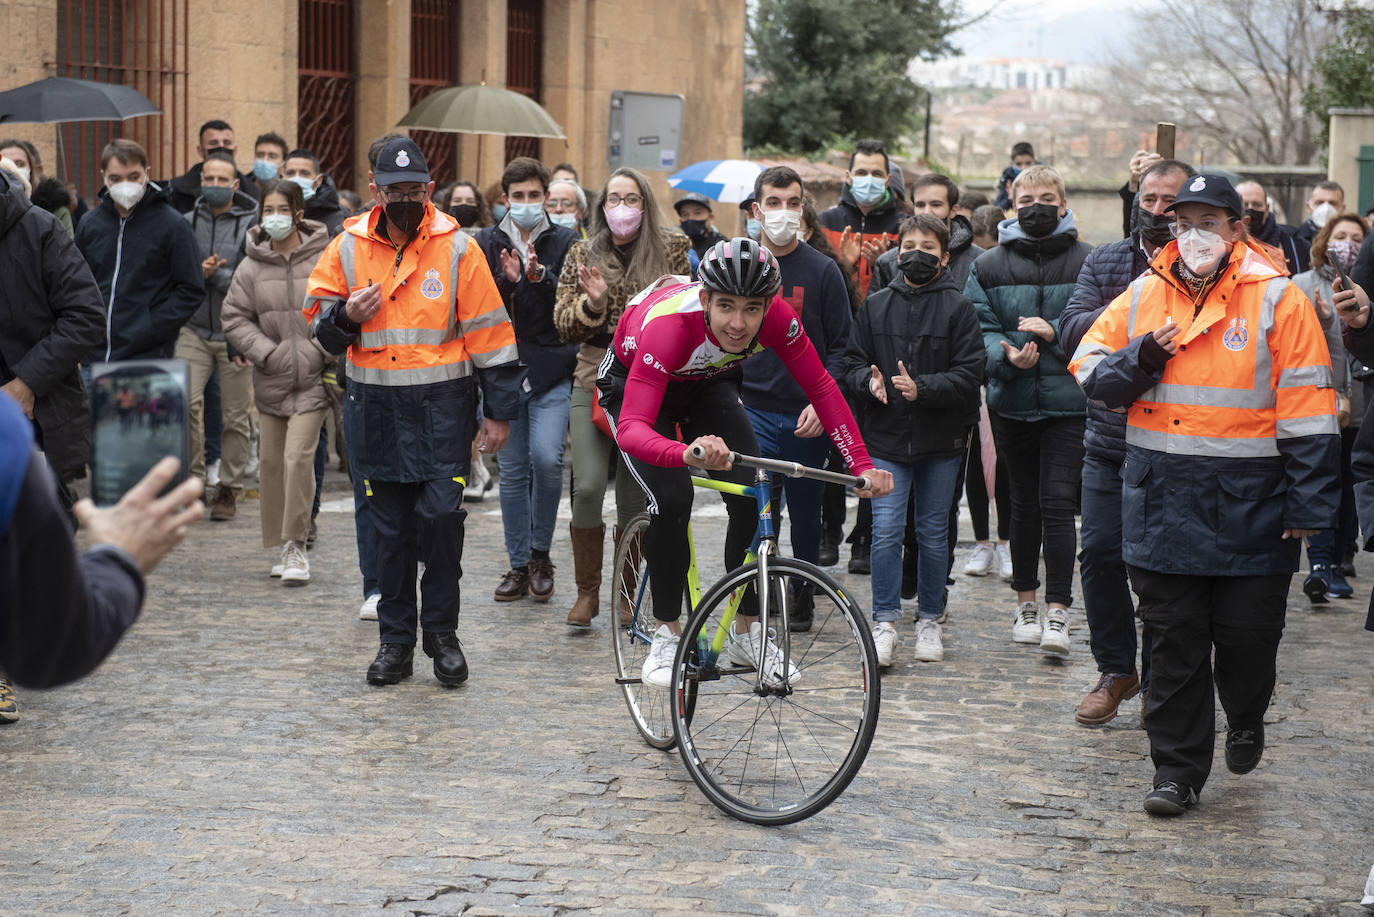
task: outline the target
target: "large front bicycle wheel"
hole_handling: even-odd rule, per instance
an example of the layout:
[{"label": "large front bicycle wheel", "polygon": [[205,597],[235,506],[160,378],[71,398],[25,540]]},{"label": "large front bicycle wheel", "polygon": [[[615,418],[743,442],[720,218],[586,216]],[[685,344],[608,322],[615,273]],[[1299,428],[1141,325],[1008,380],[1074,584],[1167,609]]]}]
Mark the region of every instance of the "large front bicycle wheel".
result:
[{"label": "large front bicycle wheel", "polygon": [[636,728],[651,746],[662,749],[671,748],[675,740],[669,708],[669,692],[639,683],[643,664],[659,624],[654,617],[649,572],[642,549],[644,535],[651,521],[649,514],[640,513],[622,531],[615,551],[612,570],[612,591],[611,614],[617,616],[611,629],[617,680]]},{"label": "large front bicycle wheel", "polygon": [[[876,729],[880,699],[878,669],[870,628],[857,605],[830,576],[811,564],[787,558],[770,558],[768,563],[769,623],[780,650],[787,649],[795,673],[782,684],[759,683],[753,667],[735,663],[729,650],[714,658],[710,647],[735,590],[754,590],[757,577],[757,563],[733,570],[704,597],[685,627],[674,665],[674,698],[683,700],[672,708],[680,755],[697,786],[721,809],[740,820],[767,825],[789,824],[815,814],[839,796],[860,769]],[[809,601],[813,606],[811,630],[790,634],[785,624]],[[684,702],[694,693],[694,705]]]}]

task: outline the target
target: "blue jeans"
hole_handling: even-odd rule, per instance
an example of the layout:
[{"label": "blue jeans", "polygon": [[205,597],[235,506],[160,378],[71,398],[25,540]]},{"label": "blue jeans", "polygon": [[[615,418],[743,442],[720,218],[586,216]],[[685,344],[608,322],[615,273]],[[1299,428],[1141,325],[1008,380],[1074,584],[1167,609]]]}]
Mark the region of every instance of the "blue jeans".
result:
[{"label": "blue jeans", "polygon": [[908,498],[914,501],[914,523],[919,548],[918,573],[918,616],[923,619],[936,619],[943,613],[945,579],[947,574],[948,535],[949,517],[963,455],[923,457],[908,463],[897,463],[874,457],[876,467],[892,474],[895,486],[889,495],[872,500],[871,582],[872,588],[873,619],[878,622],[895,622],[901,619],[901,579],[903,538],[906,525]]},{"label": "blue jeans", "polygon": [[512,567],[523,567],[529,563],[531,548],[547,552],[551,543],[562,487],[565,439],[568,428],[572,382],[563,382],[542,393],[521,392],[517,416],[509,422],[509,439],[497,455],[500,474],[500,501],[507,553]]},{"label": "blue jeans", "polygon": [[[822,507],[825,484],[817,481],[774,475],[772,481],[774,516],[779,521],[785,504],[790,524],[791,544],[794,557],[812,563],[818,562],[822,523]],[[825,435],[812,438],[799,438],[794,433],[798,418],[797,414],[770,412],[746,406],[746,411],[758,441],[761,456],[795,462],[812,467],[822,467],[830,451],[832,441]],[[774,528],[780,532],[780,524]]]}]

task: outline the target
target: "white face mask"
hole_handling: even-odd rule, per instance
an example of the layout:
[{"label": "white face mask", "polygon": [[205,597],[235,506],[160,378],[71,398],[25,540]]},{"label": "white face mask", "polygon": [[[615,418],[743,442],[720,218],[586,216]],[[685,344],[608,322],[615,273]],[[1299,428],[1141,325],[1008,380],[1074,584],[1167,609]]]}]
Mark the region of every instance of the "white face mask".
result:
[{"label": "white face mask", "polygon": [[775,210],[762,213],[763,230],[769,241],[776,245],[783,246],[790,244],[796,237],[800,227],[801,214],[797,211],[785,210]]},{"label": "white face mask", "polygon": [[1322,228],[1327,223],[1329,219],[1337,214],[1338,210],[1334,205],[1329,202],[1324,202],[1314,208],[1311,215],[1311,221],[1318,229]]},{"label": "white face mask", "polygon": [[22,167],[16,166],[16,168],[25,181],[31,182],[31,171],[29,167]]},{"label": "white face mask", "polygon": [[1192,273],[1199,276],[1206,276],[1228,252],[1228,246],[1220,235],[1195,228],[1191,228],[1177,238],[1181,258]]},{"label": "white face mask", "polygon": [[113,201],[122,209],[127,211],[132,209],[143,197],[147,187],[141,182],[123,181],[109,187],[109,194]]}]

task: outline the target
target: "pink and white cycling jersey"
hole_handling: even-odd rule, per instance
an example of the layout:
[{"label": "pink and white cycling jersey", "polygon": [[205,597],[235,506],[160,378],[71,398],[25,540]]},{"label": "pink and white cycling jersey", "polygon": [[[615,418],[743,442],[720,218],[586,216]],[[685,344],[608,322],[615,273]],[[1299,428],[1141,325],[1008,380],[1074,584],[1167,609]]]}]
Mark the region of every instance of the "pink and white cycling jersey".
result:
[{"label": "pink and white cycling jersey", "polygon": [[663,437],[652,429],[669,383],[701,381],[713,377],[764,348],[774,350],[815,407],[820,420],[855,475],[874,468],[852,414],[832,377],[826,372],[796,313],[778,296],[770,304],[756,340],[744,354],[725,352],[710,334],[700,297],[701,283],[685,283],[682,278],[666,276],[631,300],[618,322],[610,353],[629,370],[622,405],[615,427],[617,445],[633,457],[663,467],[682,466],[683,444]]}]

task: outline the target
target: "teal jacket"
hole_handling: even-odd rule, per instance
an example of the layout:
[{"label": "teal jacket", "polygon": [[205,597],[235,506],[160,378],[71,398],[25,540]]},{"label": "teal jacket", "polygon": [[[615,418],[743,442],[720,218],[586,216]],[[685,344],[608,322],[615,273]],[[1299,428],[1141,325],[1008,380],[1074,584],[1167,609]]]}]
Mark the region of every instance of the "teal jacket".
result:
[{"label": "teal jacket", "polygon": [[[977,257],[970,269],[963,294],[976,308],[982,330],[986,361],[988,409],[1013,420],[1086,415],[1086,398],[1066,365],[1073,354],[1062,351],[1059,336],[1059,319],[1073,292],[1081,266],[1092,247],[1078,240],[1072,212],[1067,212],[1052,235],[1034,240],[1024,234],[1015,218],[999,224],[999,245]],[[1029,369],[1018,369],[1007,360],[1002,341],[1019,348],[1032,339],[1039,343],[1040,360]],[[1021,317],[1043,317],[1055,331],[1055,341],[1048,343],[1028,332],[1016,330]]]}]

